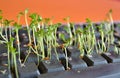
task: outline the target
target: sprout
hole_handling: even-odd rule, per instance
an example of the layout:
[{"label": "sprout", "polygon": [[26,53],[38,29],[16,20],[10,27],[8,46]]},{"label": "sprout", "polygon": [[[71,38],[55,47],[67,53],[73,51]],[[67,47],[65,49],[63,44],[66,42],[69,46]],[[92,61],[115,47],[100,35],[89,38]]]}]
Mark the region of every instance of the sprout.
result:
[{"label": "sprout", "polygon": [[21,25],[20,25],[16,22],[12,25],[14,25],[16,34],[16,41],[18,53],[18,57],[19,55],[18,59],[21,65],[21,60],[20,57],[21,59],[20,52],[20,46],[19,33],[18,32],[21,27]]},{"label": "sprout", "polygon": [[107,16],[109,20],[111,25],[110,24],[111,31],[112,31],[110,36],[111,36],[110,40],[111,38],[111,44],[114,44],[114,22],[112,16],[112,10],[111,8],[107,14]]},{"label": "sprout", "polygon": [[[41,52],[40,47],[38,47],[39,42],[38,43],[36,39],[38,39],[39,36],[38,36],[38,31],[40,31],[42,29],[40,28],[40,23],[42,21],[42,17],[38,15],[37,13],[32,13],[32,14],[30,14],[30,16],[29,16],[31,18],[30,27],[32,29],[33,45],[34,45],[34,47],[31,47],[32,50],[33,50],[33,52],[37,55],[38,63],[39,64],[39,59],[40,59],[40,56],[44,58],[44,53],[43,53],[43,55],[41,56],[41,54],[38,52],[39,49]],[[43,47],[42,49],[44,49]],[[43,51],[44,52],[44,51]]]},{"label": "sprout", "polygon": [[45,33],[44,29],[41,29],[39,30],[35,33],[37,38],[37,45],[39,48],[38,49],[41,53],[42,59],[46,58],[45,57],[44,42],[44,39]]},{"label": "sprout", "polygon": [[27,30],[29,41],[28,45],[29,49],[28,50],[28,54],[25,59],[23,63],[23,65],[26,61],[28,57],[31,52],[31,47],[32,43],[31,36],[31,30],[29,26],[27,17],[28,13],[28,9],[25,9],[24,13],[25,17],[26,27],[27,25]]},{"label": "sprout", "polygon": [[49,23],[51,19],[49,18],[44,18],[45,25],[48,26]]},{"label": "sprout", "polygon": [[[66,68],[69,69],[68,62],[68,60],[67,47],[72,46],[77,46],[80,51],[80,56],[82,57],[85,55],[92,55],[92,53],[96,50],[97,53],[103,52],[107,52],[110,47],[111,44],[114,44],[114,22],[112,16],[112,10],[109,10],[107,16],[109,20],[110,21],[104,22],[102,22],[99,26],[95,27],[94,28],[93,23],[88,17],[86,20],[86,26],[82,28],[80,27],[76,29],[74,23],[70,22],[70,17],[63,18],[66,23],[66,26],[64,26],[64,32],[59,32],[59,34],[57,32],[57,28],[62,25],[60,23],[54,24],[53,23],[53,17],[51,18],[44,18],[44,19],[39,15],[36,13],[32,13],[28,14],[28,9],[25,9],[24,12],[20,12],[17,17],[18,20],[12,24],[13,20],[4,19],[2,15],[2,10],[0,10],[0,25],[1,27],[0,32],[0,36],[2,39],[0,40],[0,44],[5,44],[7,45],[8,61],[8,68],[10,72],[10,67],[15,67],[14,70],[15,70],[16,78],[18,78],[17,60],[21,63],[20,54],[20,49],[21,51],[19,37],[19,32],[18,32],[22,25],[20,24],[21,16],[24,15],[24,17],[26,25],[29,42],[27,45],[28,49],[28,53],[23,63],[24,64],[29,56],[30,53],[33,53],[37,55],[38,63],[39,65],[40,59],[45,60],[46,58],[50,58],[50,60],[53,53],[52,52],[53,49],[55,53],[58,61],[59,59],[58,53],[56,49],[61,45],[64,52],[66,61]],[[12,33],[11,23],[13,26],[14,24],[14,30],[16,33],[16,41]],[[96,40],[96,28],[98,29],[97,33],[99,33],[101,38],[102,39]],[[119,53],[119,48],[115,45],[114,53],[115,51],[118,55]],[[17,47],[15,47],[14,48],[13,43],[15,40],[16,42]],[[59,44],[58,41],[59,39],[63,41],[63,43]],[[29,24],[28,21],[29,17],[30,19]],[[66,35],[70,37],[68,39],[66,36]],[[16,57],[18,53],[18,60]],[[59,35],[58,39],[57,38],[57,34]],[[47,51],[47,52],[44,51],[48,50]],[[74,43],[76,44],[73,44]]]},{"label": "sprout", "polygon": [[15,38],[11,37],[9,42],[7,43],[9,50],[11,54],[11,62],[12,60],[11,64],[12,62],[12,67],[14,67],[15,71],[16,78],[19,78],[18,73],[17,65],[17,61],[16,56],[18,52],[16,50],[13,46],[13,43],[14,39]]},{"label": "sprout", "polygon": [[84,41],[83,30],[80,28],[79,27],[76,31],[77,35],[78,48],[80,51],[80,56],[83,57],[85,53],[84,48],[84,43],[83,45]]},{"label": "sprout", "polygon": [[72,40],[73,40],[72,30],[71,29],[69,19],[70,21],[70,17],[67,17],[62,20],[65,20],[67,23],[67,27],[64,27],[65,31],[66,30],[70,37],[70,44],[74,43],[73,42]]},{"label": "sprout", "polygon": [[22,13],[21,11],[17,16],[18,20],[18,24],[20,24],[20,20],[22,15],[24,15],[23,11]]}]

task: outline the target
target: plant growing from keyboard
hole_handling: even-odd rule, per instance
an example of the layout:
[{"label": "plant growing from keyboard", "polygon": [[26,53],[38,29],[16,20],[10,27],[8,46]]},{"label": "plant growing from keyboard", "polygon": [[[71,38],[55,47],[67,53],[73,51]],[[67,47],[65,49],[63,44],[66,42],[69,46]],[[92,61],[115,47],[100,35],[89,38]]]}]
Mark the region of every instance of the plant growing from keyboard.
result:
[{"label": "plant growing from keyboard", "polygon": [[84,38],[83,29],[82,28],[78,28],[76,31],[77,35],[77,39],[78,45],[77,46],[80,51],[80,55],[81,59],[85,54],[84,45]]},{"label": "plant growing from keyboard", "polygon": [[50,58],[51,58],[51,53],[53,42],[53,27],[49,26],[44,30],[46,30],[46,34],[44,40],[45,38],[46,43],[47,53],[47,57]]},{"label": "plant growing from keyboard", "polygon": [[5,36],[7,36],[7,32],[6,31],[4,35],[3,36],[3,31],[4,27],[3,26],[0,30],[0,35],[2,39],[0,40],[0,44],[6,44],[7,46],[7,54],[8,64],[7,62],[8,66],[8,70],[10,73],[10,65],[11,67],[10,62],[10,54],[9,45],[7,43],[9,42],[8,37]]},{"label": "plant growing from keyboard", "polygon": [[11,66],[13,70],[14,72],[15,70],[15,74],[16,78],[19,78],[18,74],[17,63],[17,58],[16,57],[18,53],[16,50],[16,47],[15,49],[13,45],[14,39],[13,37],[10,37],[10,39],[7,44],[9,49],[9,51],[11,54]]},{"label": "plant growing from keyboard", "polygon": [[[14,69],[16,77],[16,78],[20,78],[18,76],[17,63],[16,64],[17,61],[16,56],[18,52],[16,50],[13,45],[14,39],[12,36],[13,36],[12,33],[12,28],[10,27],[11,23],[12,22],[14,21],[5,19],[3,22],[4,30],[5,30],[5,34],[4,35],[2,34],[3,32],[4,31],[0,32],[0,34],[3,40],[2,43],[6,44],[7,45],[7,49],[8,63],[8,71],[11,72],[11,68]],[[9,28],[9,32],[8,30]]]},{"label": "plant growing from keyboard", "polygon": [[[0,36],[1,38],[4,37],[3,34],[3,27],[4,29],[3,25],[3,21],[2,10],[0,10]],[[1,39],[0,42],[1,43],[4,41]]]},{"label": "plant growing from keyboard", "polygon": [[102,29],[104,29],[103,26],[105,25],[101,24],[98,26],[98,29],[100,34],[101,40],[98,40],[97,45],[98,43],[98,53],[102,52],[106,52],[106,46],[104,38],[105,38],[105,31]]},{"label": "plant growing from keyboard", "polygon": [[45,31],[46,29],[46,34],[44,39],[46,43],[47,49],[48,50],[47,53],[47,57],[50,57],[51,59],[51,54],[52,48],[54,50],[56,55],[57,59],[59,59],[58,56],[56,49],[56,48],[58,45],[56,37],[56,34],[57,28],[59,24],[51,24],[50,26],[46,27]]},{"label": "plant growing from keyboard", "polygon": [[36,36],[37,43],[37,47],[40,47],[38,49],[40,52],[40,54],[43,60],[45,57],[45,52],[44,39],[44,35],[46,34],[44,30],[45,29],[40,28],[42,29],[39,30],[35,33],[37,37]]},{"label": "plant growing from keyboard", "polygon": [[2,14],[2,10],[0,10],[0,27],[2,28],[3,17]]},{"label": "plant growing from keyboard", "polygon": [[29,17],[31,18],[30,25],[31,30],[32,28],[32,39],[33,45],[31,47],[32,51],[36,54],[38,59],[38,63],[39,63],[41,55],[39,51],[38,52],[38,47],[36,39],[37,38],[36,33],[38,31],[41,29],[40,24],[41,20],[42,22],[42,17],[36,13],[32,13],[32,15],[31,13]]},{"label": "plant growing from keyboard", "polygon": [[56,23],[58,24],[54,24],[53,27],[53,44],[52,45],[56,55],[57,60],[59,60],[58,54],[56,49],[59,45],[57,41],[58,41],[57,38],[56,34],[57,36],[57,28],[62,24],[60,23]]},{"label": "plant growing from keyboard", "polygon": [[28,20],[28,9],[25,9],[24,14],[25,21],[27,29],[27,31],[29,42],[27,45],[28,47],[27,54],[28,52],[27,56],[26,56],[24,61],[23,64],[25,63],[28,57],[31,52],[32,41],[31,36],[31,28],[29,27]]},{"label": "plant growing from keyboard", "polygon": [[16,43],[17,47],[16,47],[18,51],[18,59],[21,65],[21,57],[20,54],[21,56],[20,52],[20,48],[21,50],[20,46],[19,33],[18,32],[21,27],[22,26],[18,24],[19,22],[18,23],[16,22],[13,24],[16,35]]},{"label": "plant growing from keyboard", "polygon": [[107,15],[109,20],[110,27],[111,31],[110,36],[110,40],[111,44],[114,44],[114,24],[112,16],[112,9],[110,9]]},{"label": "plant growing from keyboard", "polygon": [[65,58],[66,62],[65,66],[66,64],[66,69],[69,70],[70,69],[68,65],[68,60],[67,47],[69,47],[71,44],[71,39],[70,38],[66,39],[65,36],[65,34],[64,33],[60,33],[59,37],[60,35],[60,39],[61,39],[65,42],[62,44],[60,44],[60,46],[64,52],[65,54]]},{"label": "plant growing from keyboard", "polygon": [[74,23],[70,23],[70,27],[72,31],[73,39],[72,39],[74,44],[72,45],[77,46],[77,35],[75,27],[75,24]]},{"label": "plant growing from keyboard", "polygon": [[100,52],[107,52],[110,47],[111,44],[113,44],[112,40],[113,42],[111,35],[113,35],[112,31],[113,33],[113,30],[111,30],[111,24],[108,22],[105,22],[101,23],[98,27],[98,28],[101,38],[102,39],[97,42],[98,46],[99,53]]},{"label": "plant growing from keyboard", "polygon": [[70,20],[69,22],[70,18],[71,17],[67,17],[62,20],[65,20],[67,22],[67,26],[64,27],[64,28],[69,35],[70,43],[71,46],[73,42],[73,38],[72,31],[70,25]]},{"label": "plant growing from keyboard", "polygon": [[86,50],[87,55],[90,55],[94,52],[95,48],[94,48],[96,43],[94,42],[96,42],[95,31],[93,25],[93,24],[90,19],[86,19],[87,24],[85,28],[83,30],[83,39],[84,43],[83,44],[85,52]]},{"label": "plant growing from keyboard", "polygon": [[[116,52],[118,55],[120,51],[120,48],[116,45],[113,42],[114,42],[114,38],[111,37],[114,36],[114,33],[113,32],[114,30],[112,30],[112,26],[111,23],[107,22],[105,23],[105,26],[106,28],[105,29],[106,29],[106,34],[107,34],[107,37],[106,37],[106,43],[107,44],[106,47],[107,47],[107,51],[109,51],[110,48],[110,45],[114,45],[114,50],[113,51]],[[113,42],[112,41],[113,41]]]},{"label": "plant growing from keyboard", "polygon": [[[13,20],[4,19],[3,22],[4,32],[6,33],[2,34],[3,30],[0,34],[3,40],[2,41],[3,43],[7,45],[7,49],[8,63],[8,70],[10,73],[11,61],[10,57],[11,59],[10,54],[11,56],[10,45],[8,44],[10,40],[10,39],[12,36],[12,28],[10,28],[11,22],[13,22]],[[9,33],[8,31],[9,28]]]}]

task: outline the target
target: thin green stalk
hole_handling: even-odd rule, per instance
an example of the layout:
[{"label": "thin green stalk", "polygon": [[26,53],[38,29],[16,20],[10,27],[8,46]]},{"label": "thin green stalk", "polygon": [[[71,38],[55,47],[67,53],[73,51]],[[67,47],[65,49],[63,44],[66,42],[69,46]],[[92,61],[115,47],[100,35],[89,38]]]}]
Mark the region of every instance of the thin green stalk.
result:
[{"label": "thin green stalk", "polygon": [[34,26],[33,31],[33,38],[35,49],[35,51],[34,51],[37,55],[38,64],[37,65],[38,67],[40,60],[38,50],[37,44],[36,43],[35,34],[36,28]]},{"label": "thin green stalk", "polygon": [[10,73],[10,66],[11,68],[10,61],[10,52],[9,45],[7,43],[7,47],[8,59],[8,70]]},{"label": "thin green stalk", "polygon": [[56,56],[56,57],[59,62],[59,58],[56,47],[54,47],[54,49]]},{"label": "thin green stalk", "polygon": [[25,20],[27,28],[28,36],[29,40],[28,47],[29,47],[28,50],[28,54],[25,58],[24,64],[26,60],[27,60],[28,56],[31,52],[31,48],[30,47],[32,43],[31,38],[31,34],[30,33],[31,29],[29,27],[27,18],[28,10],[27,8],[25,11]]},{"label": "thin green stalk", "polygon": [[44,48],[43,38],[41,36],[40,41],[40,49],[42,53],[42,59],[46,58],[45,57]]},{"label": "thin green stalk", "polygon": [[69,66],[68,68],[68,60],[66,47],[64,47],[65,52],[66,64],[66,68],[68,71]]},{"label": "thin green stalk", "polygon": [[18,73],[17,65],[16,60],[16,54],[14,52],[13,56],[14,64],[15,68],[16,78],[19,78]]},{"label": "thin green stalk", "polygon": [[78,49],[79,48],[81,53],[80,54],[81,58],[82,57],[84,56],[84,52],[83,45],[84,47],[83,43],[84,43],[83,39],[83,35],[81,33],[81,37],[78,33],[78,39],[79,45]]},{"label": "thin green stalk", "polygon": [[27,8],[25,11],[25,20],[27,28],[29,40],[29,44],[31,44],[31,36],[29,27],[27,18],[28,10]]},{"label": "thin green stalk", "polygon": [[44,23],[42,21],[42,29],[44,29]]},{"label": "thin green stalk", "polygon": [[8,38],[8,36],[7,32],[7,30],[8,32],[7,27],[5,27],[5,34],[7,40]]},{"label": "thin green stalk", "polygon": [[[8,56],[7,55],[8,63],[8,70],[10,73],[10,66],[11,68],[10,61],[10,52],[9,45],[6,43],[8,43],[8,38],[5,38],[2,33],[3,31],[2,32],[3,28],[2,27],[1,33],[0,31],[0,36],[3,37],[1,38],[5,40],[3,43],[7,44],[7,52]],[[5,32],[5,36],[7,33],[8,32]]]},{"label": "thin green stalk", "polygon": [[18,53],[18,57],[19,55],[18,59],[21,65],[21,61],[20,56],[21,58],[20,51],[20,44],[18,32],[18,29],[16,29],[16,35],[17,41]]},{"label": "thin green stalk", "polygon": [[54,45],[53,45],[56,56],[56,57],[59,62],[59,57],[56,49],[57,45],[57,41],[56,37],[57,39],[56,33],[57,35],[57,28],[55,29],[54,38]]},{"label": "thin green stalk", "polygon": [[114,41],[114,34],[113,36],[114,32],[114,24],[112,16],[112,10],[110,10],[109,13],[109,15],[111,23],[111,29],[112,31],[111,36],[112,42],[111,42],[113,45]]}]

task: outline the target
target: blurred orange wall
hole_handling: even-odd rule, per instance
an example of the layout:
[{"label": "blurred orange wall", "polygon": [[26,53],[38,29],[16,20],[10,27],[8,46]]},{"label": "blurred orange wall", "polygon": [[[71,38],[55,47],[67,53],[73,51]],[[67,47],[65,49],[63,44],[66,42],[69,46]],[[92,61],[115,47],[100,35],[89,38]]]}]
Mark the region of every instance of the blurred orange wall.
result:
[{"label": "blurred orange wall", "polygon": [[90,18],[94,21],[99,21],[104,20],[106,13],[110,10],[108,9],[112,9],[113,11],[113,16],[114,20],[120,20],[120,1],[118,0],[0,0],[0,9],[3,10],[3,11],[5,18],[17,20],[16,19],[17,14],[21,11],[24,11],[25,8],[29,8],[29,11],[32,12],[36,12],[42,16],[45,17],[52,17],[53,15],[54,19],[54,22],[59,22],[57,21],[61,22],[63,18],[69,16],[71,17],[71,21],[76,22],[84,22],[86,18]]}]

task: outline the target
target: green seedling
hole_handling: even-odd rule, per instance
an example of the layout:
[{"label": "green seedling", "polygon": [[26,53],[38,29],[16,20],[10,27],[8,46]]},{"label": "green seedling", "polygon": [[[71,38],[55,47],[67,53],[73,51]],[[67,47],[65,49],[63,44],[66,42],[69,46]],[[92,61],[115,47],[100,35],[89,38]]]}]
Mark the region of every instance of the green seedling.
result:
[{"label": "green seedling", "polygon": [[38,30],[39,29],[40,30],[41,29],[40,26],[40,22],[42,21],[42,17],[35,13],[32,13],[32,15],[31,13],[29,17],[31,18],[30,27],[32,29],[33,33],[32,32],[33,42],[34,46],[32,47],[31,45],[31,48],[35,54],[36,54],[38,59],[38,64],[39,62],[40,52],[39,54],[38,49],[36,41],[37,36],[35,34]]},{"label": "green seedling", "polygon": [[[76,46],[79,48],[80,52],[80,56],[83,57],[86,53],[86,55],[90,55],[96,50],[97,53],[103,52],[107,52],[110,47],[111,44],[114,44],[114,25],[112,15],[112,10],[109,11],[107,15],[107,16],[109,19],[109,21],[101,22],[103,23],[99,25],[98,28],[101,38],[97,43],[95,33],[96,32],[95,27],[94,27],[92,22],[90,19],[86,19],[86,23],[87,23],[86,27],[82,29],[82,28],[75,29],[74,25],[76,24],[70,22],[70,18],[68,17],[67,17],[63,20],[65,20],[67,24],[68,25],[64,27],[65,32],[66,31],[69,36],[69,38],[65,38],[65,34],[67,33],[61,33],[60,32],[59,37],[62,41],[63,40],[64,43],[60,45],[57,41],[58,41],[56,34],[57,34],[57,29],[60,25],[59,23],[55,24],[54,25],[51,18],[44,18],[44,19],[39,15],[36,13],[31,13],[29,16],[28,11],[28,9],[27,9],[23,12],[25,13],[21,12],[17,15],[18,21],[13,24],[14,26],[14,30],[16,33],[16,38],[17,48],[14,48],[13,45],[13,41],[15,41],[15,38],[12,37],[12,31],[11,24],[12,20],[4,19],[3,18],[1,9],[0,12],[0,36],[2,39],[0,40],[0,44],[5,44],[7,45],[8,61],[8,68],[10,72],[11,67],[15,68],[15,72],[16,78],[18,78],[18,72],[17,65],[16,61],[19,60],[20,64],[21,63],[20,56],[20,44],[18,32],[21,27],[20,23],[21,17],[23,14],[24,16],[25,22],[26,24],[29,41],[28,45],[29,49],[28,50],[28,54],[25,58],[24,62],[22,63],[24,64],[29,56],[30,53],[33,52],[37,55],[38,60],[38,64],[41,57],[43,61],[47,57],[51,59],[52,53],[52,49],[54,49],[57,59],[59,60],[58,52],[57,52],[56,48],[59,48],[57,47],[62,46],[62,48],[65,54],[66,62],[66,66],[67,70],[69,69],[68,62],[68,60],[67,47],[71,46],[75,41],[75,46]],[[115,52],[120,55],[119,51],[120,52],[119,48],[115,45],[114,53]],[[31,18],[30,23],[28,23],[28,19]],[[47,48],[47,52],[45,55],[45,48],[46,50]],[[5,29],[5,34],[3,34],[3,32]],[[16,57],[18,53],[18,59]],[[9,28],[9,33],[8,31]],[[32,35],[31,33],[32,30]],[[46,48],[45,47],[46,45]]]},{"label": "green seedling", "polygon": [[51,59],[51,53],[53,41],[53,36],[52,38],[53,34],[53,30],[51,26],[49,26],[48,28],[47,26],[46,32],[45,39],[47,47],[47,51],[48,49],[47,53],[47,57],[50,57]]},{"label": "green seedling", "polygon": [[84,41],[83,45],[85,50],[87,54],[87,55],[91,55],[94,51],[95,48],[94,48],[96,44],[95,41],[96,41],[95,32],[94,27],[93,29],[93,24],[90,19],[86,19],[87,25],[83,30],[83,41]]},{"label": "green seedling", "polygon": [[[5,35],[6,39],[10,40],[8,39],[8,35],[10,38],[12,35],[10,33],[12,33],[12,27],[11,29],[10,24],[14,21],[12,20],[5,19],[4,21],[3,19],[3,23],[5,30]],[[9,34],[7,33],[7,32],[9,28]]]},{"label": "green seedling", "polygon": [[80,57],[83,57],[85,54],[84,47],[83,42],[84,44],[84,35],[83,37],[84,33],[83,35],[83,29],[79,28],[76,30],[77,38],[78,46],[77,44],[79,51],[80,49]]},{"label": "green seedling", "polygon": [[13,24],[14,28],[14,29],[16,33],[16,41],[18,53],[18,59],[21,65],[21,60],[20,57],[21,59],[20,52],[20,48],[21,50],[20,46],[19,33],[18,32],[21,27],[21,25],[20,25],[16,22]]},{"label": "green seedling", "polygon": [[78,28],[76,31],[77,36],[78,48],[80,51],[80,57],[82,57],[86,54],[85,53],[83,45],[84,42],[83,31],[81,28]]},{"label": "green seedling", "polygon": [[45,33],[44,29],[41,29],[39,30],[35,33],[37,37],[37,47],[39,47],[38,50],[42,53],[40,53],[42,57],[43,60],[45,57],[44,42]]},{"label": "green seedling", "polygon": [[60,23],[56,23],[58,24],[54,24],[53,27],[53,31],[54,31],[52,35],[53,35],[53,41],[54,43],[52,45],[56,54],[56,57],[59,62],[58,52],[57,54],[56,48],[60,45],[57,43],[57,35],[56,37],[57,33],[57,28],[62,24]]},{"label": "green seedling", "polygon": [[53,24],[51,27],[51,25],[46,28],[46,32],[45,39],[47,45],[48,51],[48,57],[52,58],[51,57],[51,52],[52,48],[53,48],[56,54],[58,60],[59,60],[58,55],[56,50],[56,46],[57,48],[59,46],[57,42],[56,31],[57,33],[57,27],[61,24],[57,23],[59,24]]},{"label": "green seedling", "polygon": [[50,25],[48,24],[52,25],[53,23],[52,24],[52,19],[50,18],[44,18],[44,23],[46,27]]},{"label": "green seedling", "polygon": [[115,45],[114,52],[119,55],[120,53],[120,48]]},{"label": "green seedling", "polygon": [[73,33],[73,39],[72,39],[74,42],[74,44],[72,45],[77,46],[77,35],[75,27],[75,24],[74,23],[70,23],[70,27]]},{"label": "green seedling", "polygon": [[63,47],[62,48],[65,54],[66,64],[66,69],[69,70],[70,69],[68,65],[68,60],[67,47],[71,46],[71,39],[70,38],[66,39],[64,33],[60,33],[59,37],[60,35],[60,39],[61,39],[65,42],[59,46]]},{"label": "green seedling", "polygon": [[2,27],[3,18],[2,14],[2,10],[0,10],[0,27]]},{"label": "green seedling", "polygon": [[17,15],[18,22],[17,20],[17,23],[20,24],[21,16],[25,15],[23,14],[25,13],[21,12]]},{"label": "green seedling", "polygon": [[36,25],[40,30],[40,22],[42,21],[42,17],[36,13],[33,13],[28,16],[31,18],[31,22],[30,26],[32,24],[33,26],[33,23],[35,27]]},{"label": "green seedling", "polygon": [[99,49],[102,49],[99,51],[106,52],[106,45],[104,40],[105,36],[105,31],[103,29],[103,24],[102,24],[97,28],[99,28],[99,32],[101,36],[101,48],[100,46],[100,42],[98,42],[99,46]]},{"label": "green seedling", "polygon": [[28,9],[25,9],[24,13],[25,17],[25,20],[27,28],[29,40],[29,44],[30,46],[32,42],[31,39],[31,33],[30,35],[31,29],[30,30],[27,17],[28,13]]},{"label": "green seedling", "polygon": [[67,18],[62,19],[67,22],[67,27],[65,27],[65,29],[69,34],[71,40],[70,44],[72,44],[72,41],[73,37],[70,25],[70,17],[65,17]]},{"label": "green seedling", "polygon": [[112,31],[111,23],[110,23],[106,21],[102,22],[98,27],[98,29],[101,37],[101,41],[98,41],[98,46],[99,52],[107,52],[110,47],[111,44],[114,44],[111,42],[115,40],[112,39],[113,33],[113,29]]},{"label": "green seedling", "polygon": [[114,44],[114,22],[112,16],[112,10],[111,8],[107,14],[107,16],[110,22],[111,34],[110,36],[112,37],[110,38],[111,40],[111,44]]},{"label": "green seedling", "polygon": [[28,19],[28,9],[25,9],[24,14],[25,18],[24,16],[25,20],[25,24],[26,23],[27,30],[29,41],[29,43],[27,44],[29,48],[28,50],[28,54],[25,59],[23,63],[23,65],[26,61],[28,57],[31,52],[32,39],[31,38],[31,28],[29,26],[28,21],[27,17]]},{"label": "green seedling", "polygon": [[[0,34],[3,40],[1,41],[5,44],[7,44],[7,48],[8,60],[8,71],[11,72],[10,68],[11,70],[11,67],[14,67],[15,71],[16,78],[19,78],[18,75],[17,65],[16,60],[17,60],[16,57],[16,52],[17,54],[15,47],[14,49],[13,44],[14,38],[12,36],[12,28],[10,26],[13,21],[14,20],[10,20],[4,19],[2,24],[3,24],[5,31],[5,37],[2,32],[4,31],[1,30]],[[8,34],[8,30],[9,28],[9,32]]]},{"label": "green seedling", "polygon": [[[10,38],[12,37],[11,32],[12,34],[12,29],[10,27],[11,22],[13,22],[13,20],[9,20],[5,19],[4,21],[3,19],[3,25],[5,29],[5,37],[2,33],[2,31],[0,34],[3,40],[3,43],[6,44],[7,44],[7,51],[8,57],[7,56],[8,60],[8,70],[10,73],[11,62],[9,61],[11,61],[10,57],[11,59],[10,54],[11,56],[10,45],[8,45],[9,41],[10,43]],[[9,34],[7,32],[8,30],[7,29],[9,28]],[[9,39],[8,36],[8,34],[9,35]]]},{"label": "green seedling", "polygon": [[[11,66],[13,67],[12,70],[14,67],[15,71],[15,74],[16,78],[19,78],[18,73],[17,64],[17,60],[16,56],[18,52],[16,50],[13,46],[13,43],[14,39],[15,38],[11,37],[9,42],[7,43],[9,50],[9,51],[11,54]],[[10,61],[9,60],[9,62],[10,62]]]}]

